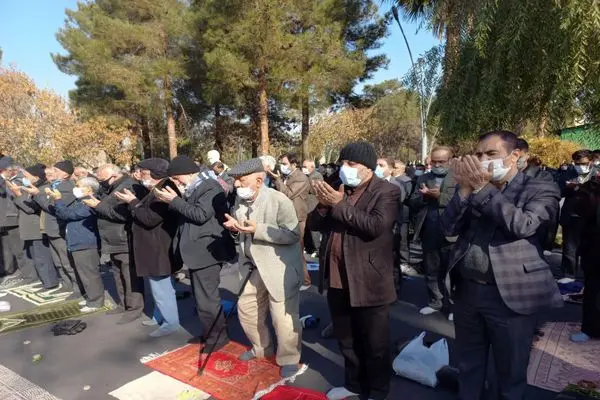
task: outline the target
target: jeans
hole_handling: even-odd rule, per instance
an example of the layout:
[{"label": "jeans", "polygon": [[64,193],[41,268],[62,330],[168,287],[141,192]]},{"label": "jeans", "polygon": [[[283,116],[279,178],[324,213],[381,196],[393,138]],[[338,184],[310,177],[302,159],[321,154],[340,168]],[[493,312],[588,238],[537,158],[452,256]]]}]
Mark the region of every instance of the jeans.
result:
[{"label": "jeans", "polygon": [[155,304],[153,315],[153,319],[164,328],[179,327],[179,318],[176,297],[171,276],[149,277],[147,278]]}]

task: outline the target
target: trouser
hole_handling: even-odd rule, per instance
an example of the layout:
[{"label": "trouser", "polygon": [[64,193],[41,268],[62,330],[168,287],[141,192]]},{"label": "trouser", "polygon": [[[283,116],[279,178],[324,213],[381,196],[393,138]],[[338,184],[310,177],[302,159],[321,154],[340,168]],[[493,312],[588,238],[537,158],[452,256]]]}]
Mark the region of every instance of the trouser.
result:
[{"label": "trouser", "polygon": [[303,252],[304,248],[304,235],[306,227],[306,221],[301,221],[299,222],[300,232],[300,255],[303,267],[304,279],[303,285],[311,285],[311,278],[309,273],[307,267],[306,259]]},{"label": "trouser", "polygon": [[[221,343],[229,340],[225,325],[226,323],[224,313],[219,313],[221,306],[221,300],[219,291],[221,264],[216,264],[204,268],[194,269],[189,269],[191,282],[200,321],[203,328],[203,334],[207,345],[217,344],[217,340]],[[210,330],[210,337],[207,336]],[[220,336],[218,334],[223,331]]]},{"label": "trouser", "polygon": [[52,258],[60,276],[61,276],[64,289],[78,294],[82,292],[83,290],[79,284],[77,278],[75,271],[69,257],[65,239],[61,237],[49,237],[49,242],[52,253]]},{"label": "trouser", "polygon": [[584,219],[576,217],[572,217],[569,222],[562,227],[563,239],[563,246],[561,268],[562,274],[572,274],[576,277],[580,278],[584,276],[580,268],[578,268],[577,258],[579,249],[581,242],[582,231],[585,223]]},{"label": "trouser", "polygon": [[318,252],[320,248],[321,234],[319,231],[315,231],[305,230],[304,236],[304,245],[306,251],[311,253]]},{"label": "trouser", "polygon": [[174,327],[179,326],[179,317],[175,290],[173,284],[172,278],[169,274],[168,276],[154,276],[146,278],[148,282],[155,304],[153,315],[154,320],[163,327]]},{"label": "trouser", "polygon": [[450,251],[452,245],[445,245],[439,248],[428,248],[423,242],[423,266],[428,295],[428,306],[437,310],[441,310],[444,306],[444,299],[448,300],[445,287],[445,280]]},{"label": "trouser", "polygon": [[490,397],[494,398],[493,394],[484,392],[490,346],[495,364],[497,395],[499,400],[524,400],[527,386],[527,368],[538,315],[519,315],[507,307],[501,297],[496,285],[486,285],[467,280],[459,280],[457,288],[454,309],[454,320],[456,335],[455,341],[459,372],[459,396],[461,400],[482,400]]},{"label": "trouser", "polygon": [[389,340],[389,305],[370,307],[351,307],[348,290],[329,288],[327,296],[332,320],[334,333],[345,361],[345,388],[352,392],[374,400],[382,400],[388,397],[391,376],[391,360]]},{"label": "trouser", "polygon": [[59,282],[59,276],[54,264],[49,246],[47,237],[44,236],[42,239],[36,240],[29,240],[25,241],[25,252],[28,262],[27,264],[34,267],[37,273],[37,277],[41,280],[42,284],[45,289],[50,289],[58,286]]},{"label": "trouser", "polygon": [[394,228],[394,240],[393,244],[394,264],[394,280],[397,293],[399,292],[402,281],[402,276],[401,265],[409,265],[408,229],[408,224],[404,223],[398,227],[397,224]]},{"label": "trouser", "polygon": [[2,270],[0,270],[0,276],[13,274],[19,269],[23,277],[35,279],[36,275],[33,265],[26,265],[27,263],[25,257],[23,240],[21,240],[18,227],[14,227],[3,227],[0,233],[0,243],[2,247]]},{"label": "trouser", "polygon": [[70,252],[69,256],[83,287],[83,291],[87,300],[87,306],[94,308],[103,307],[105,298],[104,291],[104,287],[99,267],[99,255],[98,250],[94,248],[74,251]]},{"label": "trouser", "polygon": [[135,267],[131,261],[130,257],[130,253],[114,253],[109,255],[112,265],[112,270],[120,303],[126,310],[142,310],[144,306],[143,295],[143,284],[136,274]]},{"label": "trouser", "polygon": [[274,346],[267,323],[267,315],[270,314],[277,340],[276,363],[281,366],[298,364],[300,360],[302,328],[299,317],[299,294],[297,290],[290,298],[279,302],[274,300],[269,293],[262,279],[258,270],[253,272],[238,302],[238,314],[241,326],[252,345],[255,353],[258,357],[264,356],[267,351],[273,350]]},{"label": "trouser", "polygon": [[[584,283],[584,289],[582,311],[582,332],[595,339],[600,339],[600,274],[594,270],[586,272]],[[593,269],[598,268],[594,264]]]}]

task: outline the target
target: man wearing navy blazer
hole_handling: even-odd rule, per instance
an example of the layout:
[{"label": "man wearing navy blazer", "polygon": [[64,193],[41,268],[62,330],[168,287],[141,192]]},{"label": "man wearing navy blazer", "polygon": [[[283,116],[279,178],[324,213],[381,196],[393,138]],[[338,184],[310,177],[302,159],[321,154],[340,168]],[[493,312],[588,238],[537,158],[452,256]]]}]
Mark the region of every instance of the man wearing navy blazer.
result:
[{"label": "man wearing navy blazer", "polygon": [[539,311],[546,308],[562,306],[562,299],[549,267],[543,257],[543,239],[537,232],[554,221],[559,208],[560,192],[555,183],[529,177],[518,171],[517,164],[520,155],[516,145],[517,135],[506,131],[495,131],[480,136],[475,153],[452,162],[452,173],[458,185],[457,192],[447,206],[440,220],[446,235],[459,237],[451,253],[446,284],[455,302],[454,314],[461,400],[471,400],[488,398],[483,393],[490,347],[493,354],[497,382],[498,398],[506,400],[524,400],[527,386],[527,366]]}]

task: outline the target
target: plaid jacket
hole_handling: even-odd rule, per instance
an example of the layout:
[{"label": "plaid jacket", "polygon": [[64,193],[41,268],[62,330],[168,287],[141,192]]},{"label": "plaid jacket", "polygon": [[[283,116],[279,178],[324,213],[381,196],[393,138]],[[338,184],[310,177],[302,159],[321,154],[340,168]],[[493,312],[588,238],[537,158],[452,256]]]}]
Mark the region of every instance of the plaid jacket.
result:
[{"label": "plaid jacket", "polygon": [[520,314],[532,314],[544,308],[562,306],[562,298],[549,266],[543,258],[541,242],[537,230],[555,221],[559,209],[560,191],[555,183],[537,179],[518,173],[503,191],[489,184],[480,191],[464,200],[456,193],[442,215],[441,222],[446,235],[451,236],[460,235],[451,253],[446,283],[449,292],[453,287],[453,269],[469,249],[468,234],[471,218],[476,217],[485,218],[497,228],[489,246],[489,255],[493,272],[501,297],[509,308]]}]

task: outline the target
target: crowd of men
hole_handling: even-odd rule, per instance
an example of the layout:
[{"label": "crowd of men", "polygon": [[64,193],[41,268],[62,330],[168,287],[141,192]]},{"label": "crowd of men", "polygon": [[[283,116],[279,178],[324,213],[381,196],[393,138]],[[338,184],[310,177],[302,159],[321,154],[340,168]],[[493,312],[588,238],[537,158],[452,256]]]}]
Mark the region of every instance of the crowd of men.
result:
[{"label": "crowd of men", "polygon": [[[600,192],[594,185],[600,153],[584,150],[574,153],[572,164],[553,172],[528,157],[528,144],[509,131],[494,131],[481,136],[473,154],[455,158],[450,147],[436,146],[425,163],[407,167],[402,161],[379,157],[367,142],[351,142],[341,149],[338,163],[315,166],[314,160],[300,160],[291,152],[280,157],[262,156],[229,168],[214,150],[208,153],[207,167],[183,155],[169,161],[153,157],[139,162],[130,174],[110,163],[90,172],[65,160],[49,166],[38,164],[21,169],[8,155],[0,158],[0,217],[3,285],[40,283],[43,293],[71,293],[67,299],[79,299],[82,313],[97,311],[104,303],[104,288],[99,268],[101,253],[110,259],[118,294],[118,307],[108,313],[121,314],[120,325],[141,319],[144,307],[144,281],[154,300],[152,319],[142,319],[144,325],[157,327],[149,336],[162,337],[181,328],[172,276],[184,266],[189,272],[191,285],[204,335],[196,340],[217,351],[229,342],[219,292],[222,265],[237,261],[242,276],[250,276],[237,304],[240,323],[252,347],[239,358],[246,360],[274,355],[284,378],[296,375],[301,356],[300,292],[312,286],[304,252],[319,258],[319,289],[326,292],[332,323],[323,332],[336,338],[345,361],[344,384],[329,391],[327,397],[333,400],[356,396],[376,400],[388,399],[391,361],[389,311],[400,292],[403,275],[415,273],[409,250],[410,241],[422,244],[422,265],[429,301],[422,314],[444,312],[455,323],[461,400],[483,399],[489,351],[493,352],[500,399],[524,399],[529,351],[542,310],[563,304],[556,281],[542,253],[552,245],[559,220],[563,228],[564,245],[562,273],[576,275],[583,264],[587,301],[582,332],[572,338],[578,342],[600,337],[598,309],[599,276],[590,272],[597,249],[582,246],[582,235],[599,235],[596,220],[590,225],[587,210],[598,206],[590,199]],[[276,337],[276,348],[266,321],[269,314]],[[559,214],[561,197],[566,200]]]}]

